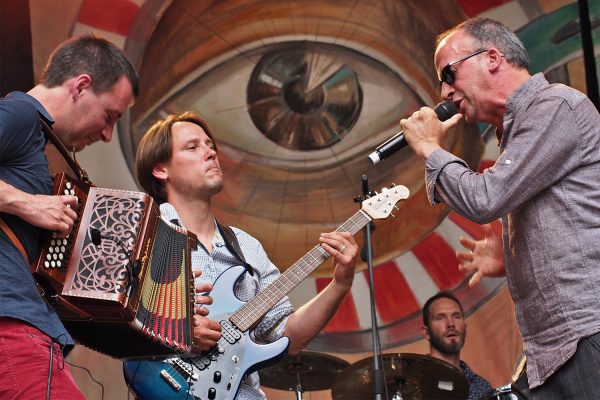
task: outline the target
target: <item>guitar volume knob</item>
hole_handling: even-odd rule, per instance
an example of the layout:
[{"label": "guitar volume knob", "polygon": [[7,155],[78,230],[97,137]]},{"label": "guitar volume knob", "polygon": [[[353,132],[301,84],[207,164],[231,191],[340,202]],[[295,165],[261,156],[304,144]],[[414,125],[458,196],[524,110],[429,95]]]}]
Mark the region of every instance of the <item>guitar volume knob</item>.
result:
[{"label": "guitar volume knob", "polygon": [[210,388],[208,391],[208,399],[210,400],[214,400],[216,397],[216,389],[214,388]]}]

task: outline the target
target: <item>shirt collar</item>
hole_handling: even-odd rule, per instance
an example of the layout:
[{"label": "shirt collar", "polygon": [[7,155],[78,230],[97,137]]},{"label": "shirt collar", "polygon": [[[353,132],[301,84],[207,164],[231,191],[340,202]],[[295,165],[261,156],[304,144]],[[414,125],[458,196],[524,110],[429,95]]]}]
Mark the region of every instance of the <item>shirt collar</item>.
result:
[{"label": "shirt collar", "polygon": [[505,107],[505,113],[503,121],[503,133],[501,140],[507,136],[504,133],[509,132],[516,115],[523,107],[528,105],[536,98],[538,93],[546,86],[549,84],[548,82],[542,73],[537,73],[531,77],[517,88],[508,98]]},{"label": "shirt collar", "polygon": [[33,105],[41,116],[42,116],[47,124],[51,126],[55,122],[48,112],[39,101],[30,95],[26,93],[18,91],[10,92],[6,97],[8,98],[20,100],[25,101]]},{"label": "shirt collar", "polygon": [[[177,211],[174,206],[167,202],[160,204],[160,210],[162,218],[178,225],[184,227],[181,222],[180,217]],[[218,228],[215,220],[214,222],[215,226],[215,234],[213,238],[213,245],[219,243],[224,243],[223,239]]]}]

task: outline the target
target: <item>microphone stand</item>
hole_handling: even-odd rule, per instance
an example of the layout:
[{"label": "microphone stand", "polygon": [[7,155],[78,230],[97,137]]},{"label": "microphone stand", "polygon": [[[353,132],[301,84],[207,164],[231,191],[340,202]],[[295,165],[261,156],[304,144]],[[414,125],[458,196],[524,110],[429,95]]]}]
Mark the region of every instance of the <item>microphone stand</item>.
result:
[{"label": "microphone stand", "polygon": [[[380,363],[380,355],[381,351],[378,330],[378,325],[375,306],[374,289],[374,283],[372,259],[372,246],[371,235],[373,222],[371,221],[364,227],[364,244],[366,251],[366,261],[368,269],[369,283],[370,307],[371,315],[373,348],[374,358],[373,373],[375,400],[383,400],[382,373]],[[362,196],[355,197],[354,201],[360,203],[369,197],[373,193],[369,190],[368,183],[368,177],[362,174]]]}]

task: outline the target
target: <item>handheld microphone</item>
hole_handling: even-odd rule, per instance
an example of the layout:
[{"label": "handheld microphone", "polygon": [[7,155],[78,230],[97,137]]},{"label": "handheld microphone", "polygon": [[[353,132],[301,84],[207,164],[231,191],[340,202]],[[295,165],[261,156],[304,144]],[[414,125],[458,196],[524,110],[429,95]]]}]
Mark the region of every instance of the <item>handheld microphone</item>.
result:
[{"label": "handheld microphone", "polygon": [[[376,165],[382,160],[387,158],[399,150],[407,146],[403,131],[397,133],[389,139],[377,147],[374,152],[368,156],[372,164]],[[457,108],[451,100],[447,100],[440,103],[434,108],[434,111],[437,115],[440,121],[446,121],[458,112]]]}]

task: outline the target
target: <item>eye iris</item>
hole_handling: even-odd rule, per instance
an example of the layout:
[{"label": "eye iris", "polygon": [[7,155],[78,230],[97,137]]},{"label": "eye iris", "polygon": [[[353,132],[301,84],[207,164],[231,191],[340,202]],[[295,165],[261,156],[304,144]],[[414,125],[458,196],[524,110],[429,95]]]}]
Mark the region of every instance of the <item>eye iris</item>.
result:
[{"label": "eye iris", "polygon": [[305,88],[306,84],[303,79],[299,78],[286,85],[283,92],[283,96],[287,105],[293,112],[304,115],[311,114],[318,111],[323,107],[325,99],[325,91],[323,85],[320,85],[313,89],[307,92]]},{"label": "eye iris", "polygon": [[362,107],[362,92],[356,71],[337,61],[335,46],[315,48],[311,47],[303,48],[296,43],[265,54],[255,66],[247,88],[247,98],[249,113],[257,129],[270,140],[284,147],[295,150],[314,150],[328,147],[338,142],[347,134],[357,121]]}]

